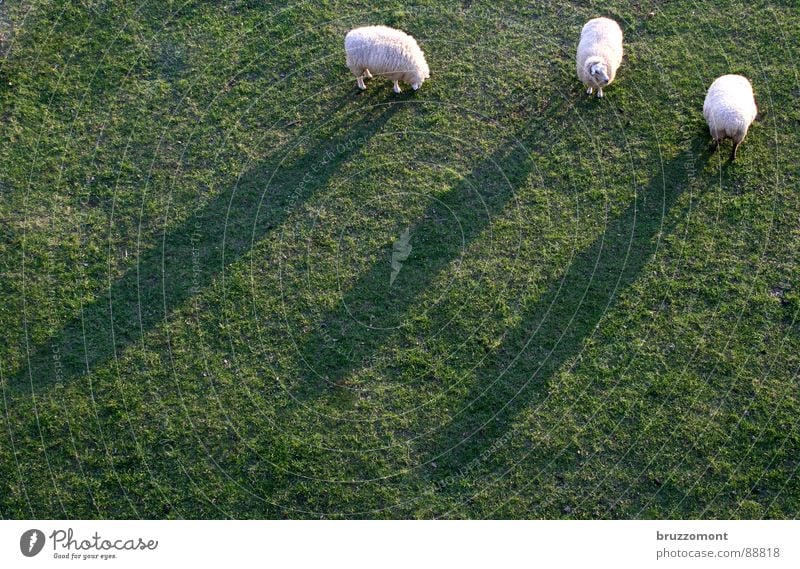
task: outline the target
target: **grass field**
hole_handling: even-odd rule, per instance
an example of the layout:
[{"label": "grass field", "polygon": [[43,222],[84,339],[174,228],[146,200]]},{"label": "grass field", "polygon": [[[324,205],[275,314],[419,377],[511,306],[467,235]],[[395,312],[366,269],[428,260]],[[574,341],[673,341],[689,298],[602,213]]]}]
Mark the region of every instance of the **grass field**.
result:
[{"label": "grass field", "polygon": [[[0,390],[0,518],[796,518],[800,509],[800,49],[800,9],[794,1],[517,2],[513,1],[314,2],[122,0],[0,2]],[[413,33],[425,52],[433,75],[418,92],[391,93],[391,83],[374,78],[362,94],[344,64],[343,36],[351,27],[381,22]],[[762,115],[729,165],[730,142],[714,154],[701,111],[705,91],[715,76],[738,72],[751,78]],[[614,17],[624,29],[626,56],[603,100],[587,97],[575,76],[574,53],[581,25],[598,14]]]}]

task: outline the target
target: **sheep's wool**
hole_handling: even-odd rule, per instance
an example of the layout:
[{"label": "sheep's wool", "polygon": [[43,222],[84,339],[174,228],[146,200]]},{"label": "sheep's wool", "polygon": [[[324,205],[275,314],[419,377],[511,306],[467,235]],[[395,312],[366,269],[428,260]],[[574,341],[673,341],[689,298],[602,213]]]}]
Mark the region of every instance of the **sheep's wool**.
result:
[{"label": "sheep's wool", "polygon": [[[585,86],[589,88],[589,94],[595,87],[598,91],[598,96],[602,96],[602,89],[611,84],[621,63],[623,56],[623,36],[622,31],[618,24],[613,20],[601,17],[590,20],[583,26],[576,54],[576,67],[578,77]],[[598,83],[597,79],[591,75],[591,67],[596,64],[604,64],[607,77],[607,83],[603,84]]]},{"label": "sheep's wool", "polygon": [[739,75],[723,75],[715,80],[709,88],[704,102],[703,113],[713,139],[718,143],[727,138],[732,138],[736,146],[744,140],[749,128],[757,114],[757,108],[754,98],[752,87],[748,79]]},{"label": "sheep's wool", "polygon": [[386,77],[395,83],[395,91],[399,92],[398,82],[402,81],[417,89],[430,75],[429,69],[422,51],[413,37],[402,31],[385,26],[367,26],[351,30],[345,37],[346,65],[356,77],[359,88],[364,88],[363,79],[378,75]]}]

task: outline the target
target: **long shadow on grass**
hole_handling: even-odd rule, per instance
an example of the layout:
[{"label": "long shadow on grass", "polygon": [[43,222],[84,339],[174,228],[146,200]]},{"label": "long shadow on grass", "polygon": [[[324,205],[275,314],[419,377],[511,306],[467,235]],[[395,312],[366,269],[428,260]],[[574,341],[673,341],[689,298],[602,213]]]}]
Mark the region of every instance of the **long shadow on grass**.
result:
[{"label": "long shadow on grass", "polygon": [[[69,322],[53,337],[29,351],[28,365],[10,378],[9,386],[16,392],[36,391],[52,385],[68,382],[117,356],[129,345],[141,341],[148,331],[167,321],[171,313],[205,288],[220,271],[247,253],[252,245],[283,222],[289,210],[306,200],[332,177],[352,153],[336,150],[338,145],[358,138],[360,146],[379,131],[404,104],[387,102],[385,96],[367,93],[357,96],[357,104],[350,98],[339,101],[327,109],[321,130],[295,138],[266,162],[249,171],[232,187],[220,193],[174,230],[162,236],[156,244],[142,253],[137,265],[131,268],[96,300],[83,307],[82,314]],[[256,211],[267,180],[278,167],[256,220]],[[298,140],[309,145],[301,154],[288,150],[299,144]],[[303,177],[313,169],[314,174],[303,183]]]},{"label": "long shadow on grass", "polygon": [[[351,373],[377,353],[397,330],[411,307],[442,273],[479,236],[513,199],[515,190],[523,184],[534,168],[533,156],[547,151],[539,146],[552,137],[543,135],[544,130],[560,123],[557,117],[570,103],[562,99],[534,125],[509,137],[493,154],[482,160],[468,175],[430,205],[408,229],[413,256],[405,260],[405,274],[414,276],[406,279],[401,272],[396,285],[390,283],[392,251],[391,247],[349,288],[336,306],[319,317],[316,329],[297,344],[296,350],[307,371],[301,382],[292,392],[292,397],[299,403],[324,395],[345,399],[353,394],[346,382]],[[400,237],[400,227],[392,237]]]},{"label": "long shadow on grass", "polygon": [[461,486],[453,483],[460,475],[481,473],[483,461],[490,462],[510,429],[516,416],[529,405],[532,399],[544,391],[550,378],[568,361],[579,354],[586,339],[591,336],[603,315],[613,307],[624,290],[634,283],[644,266],[654,255],[661,236],[669,234],[681,216],[669,212],[690,183],[694,172],[699,172],[710,155],[705,134],[694,138],[689,148],[664,165],[662,171],[637,193],[637,198],[620,216],[610,220],[604,232],[587,248],[574,257],[563,277],[552,283],[542,297],[523,316],[521,323],[507,334],[493,362],[476,370],[475,383],[452,422],[441,430],[431,445],[428,460],[435,460],[437,464],[435,485],[445,490]]}]

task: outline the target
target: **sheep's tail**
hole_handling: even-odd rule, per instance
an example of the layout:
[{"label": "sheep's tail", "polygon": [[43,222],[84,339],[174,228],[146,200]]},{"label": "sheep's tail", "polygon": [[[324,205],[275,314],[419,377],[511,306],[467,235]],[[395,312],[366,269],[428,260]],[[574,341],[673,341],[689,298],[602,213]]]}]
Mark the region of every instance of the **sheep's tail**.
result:
[{"label": "sheep's tail", "polygon": [[747,133],[749,126],[744,119],[739,119],[733,124],[727,126],[725,130],[725,134],[729,137],[737,144],[741,143],[745,137]]},{"label": "sheep's tail", "polygon": [[734,142],[739,143],[744,139],[747,133],[749,126],[743,118],[733,120],[729,117],[718,118],[713,112],[708,118],[709,131],[714,139],[720,141],[726,138],[731,138]]}]

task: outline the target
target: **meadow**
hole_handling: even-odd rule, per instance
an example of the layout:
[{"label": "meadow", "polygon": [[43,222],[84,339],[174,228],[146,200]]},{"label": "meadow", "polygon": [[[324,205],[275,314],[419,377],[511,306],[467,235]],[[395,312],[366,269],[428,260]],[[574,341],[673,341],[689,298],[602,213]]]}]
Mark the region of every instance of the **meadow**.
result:
[{"label": "meadow", "polygon": [[[800,87],[800,9],[795,1],[337,1],[284,3],[254,0],[18,0],[0,3],[0,442],[0,518],[796,518],[800,508]],[[350,28],[380,22],[416,36],[432,73],[418,92],[393,93],[389,82],[374,78],[361,93],[344,64],[343,36]],[[761,114],[730,164],[730,141],[714,154],[702,112],[703,97],[713,79],[729,72],[750,77]],[[583,22],[601,14],[619,21],[625,36],[625,59],[603,100],[588,96],[575,75],[575,49]]]}]

